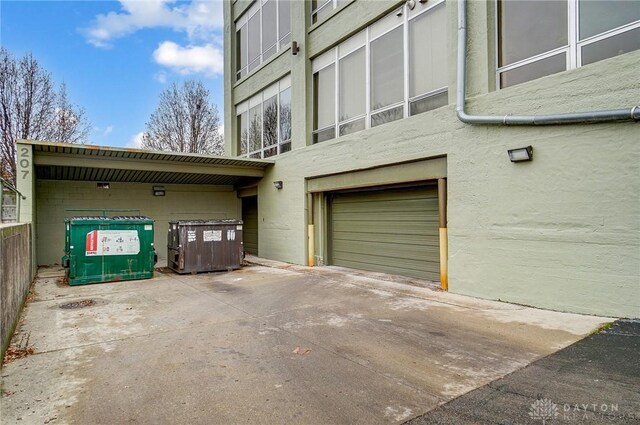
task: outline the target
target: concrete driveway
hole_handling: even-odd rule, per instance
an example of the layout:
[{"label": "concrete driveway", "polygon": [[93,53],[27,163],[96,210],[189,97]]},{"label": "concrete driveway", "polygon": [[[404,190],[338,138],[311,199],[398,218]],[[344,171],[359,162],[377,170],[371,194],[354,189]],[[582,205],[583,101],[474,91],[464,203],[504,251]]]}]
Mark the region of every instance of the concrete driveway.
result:
[{"label": "concrete driveway", "polygon": [[[308,268],[265,262],[267,266],[253,265],[234,272],[181,276],[157,271],[155,279],[73,287],[60,284],[59,271],[42,269],[35,285],[35,296],[28,305],[14,341],[28,337],[37,353],[10,363],[3,368],[2,423],[145,424],[211,424],[250,423],[351,424],[401,423],[577,341],[609,319],[558,313],[439,292],[420,281],[404,281],[383,275],[354,272],[337,268]],[[93,299],[94,305],[75,309],[62,309],[65,303]]]}]

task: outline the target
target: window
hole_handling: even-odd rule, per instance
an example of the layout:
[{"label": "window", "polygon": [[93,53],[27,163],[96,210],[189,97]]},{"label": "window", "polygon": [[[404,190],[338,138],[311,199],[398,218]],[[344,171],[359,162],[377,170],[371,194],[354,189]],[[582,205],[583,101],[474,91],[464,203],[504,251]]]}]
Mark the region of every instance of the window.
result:
[{"label": "window", "polygon": [[518,1],[498,0],[498,59],[497,82],[499,87],[503,88],[591,63],[635,50],[640,49],[640,2],[624,0],[524,0]]},{"label": "window", "polygon": [[443,106],[448,103],[447,80],[447,19],[444,1],[417,3],[412,11],[406,5],[385,17],[313,60],[314,118],[313,142],[317,143],[400,119]]},{"label": "window", "polygon": [[314,74],[314,96],[315,102],[314,125],[315,132],[314,135],[314,142],[319,142],[335,138],[335,110],[335,66],[332,64]]},{"label": "window", "polygon": [[398,119],[403,118],[404,67],[403,34],[403,27],[398,27],[372,41],[370,45],[371,65],[371,85],[370,108],[372,112],[371,121],[372,127]]},{"label": "window", "polygon": [[262,11],[262,50],[263,60],[266,60],[277,52],[278,45],[277,10],[277,4],[276,0],[268,0],[263,4]]},{"label": "window", "polygon": [[240,79],[255,69],[263,62],[290,43],[290,0],[258,0],[236,23],[236,78]]},{"label": "window", "polygon": [[[423,14],[409,22],[409,64],[410,68],[409,73],[410,78],[409,89],[409,115],[413,115],[444,106],[448,104],[447,80],[448,76],[447,57],[447,20],[445,7],[437,7],[430,13]],[[426,44],[424,40],[432,40]]]},{"label": "window", "polygon": [[326,17],[335,9],[340,7],[349,0],[311,0],[311,7],[312,11],[311,15],[312,19],[312,24],[320,21]]},{"label": "window", "polygon": [[266,158],[289,151],[291,147],[291,97],[290,78],[286,77],[248,100],[236,106],[238,137],[240,155],[252,158]]},{"label": "window", "polygon": [[365,60],[365,48],[362,47],[351,53],[339,60],[339,86],[341,89],[339,92],[339,111],[340,135],[348,134],[365,128],[364,122],[364,118],[366,111],[366,83],[363,77],[366,71]]},{"label": "window", "polygon": [[280,91],[279,100],[279,126],[278,141],[280,148],[280,154],[291,150],[291,88],[288,87]]},{"label": "window", "polygon": [[280,0],[278,3],[278,18],[279,26],[278,35],[279,45],[281,48],[290,42],[290,0]]}]

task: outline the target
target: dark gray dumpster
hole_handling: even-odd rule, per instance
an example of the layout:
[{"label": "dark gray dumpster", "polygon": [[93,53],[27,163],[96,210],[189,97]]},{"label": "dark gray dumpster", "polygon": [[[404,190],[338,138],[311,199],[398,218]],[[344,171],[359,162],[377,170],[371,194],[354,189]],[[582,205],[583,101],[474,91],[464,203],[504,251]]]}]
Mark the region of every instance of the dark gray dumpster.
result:
[{"label": "dark gray dumpster", "polygon": [[168,241],[168,267],[178,273],[192,273],[240,269],[244,255],[243,247],[242,226],[243,222],[239,220],[180,220],[169,222]]}]

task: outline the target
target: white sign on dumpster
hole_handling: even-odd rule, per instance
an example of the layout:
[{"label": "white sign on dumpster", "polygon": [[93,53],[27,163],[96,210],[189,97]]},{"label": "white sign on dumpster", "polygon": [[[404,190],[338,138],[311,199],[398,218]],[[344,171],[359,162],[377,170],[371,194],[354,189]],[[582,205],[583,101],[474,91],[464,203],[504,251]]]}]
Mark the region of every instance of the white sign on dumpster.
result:
[{"label": "white sign on dumpster", "polygon": [[222,231],[220,230],[207,230],[203,231],[203,239],[205,242],[220,241],[222,240]]},{"label": "white sign on dumpster", "polygon": [[94,256],[133,255],[137,255],[140,251],[140,244],[137,230],[94,230],[86,234],[86,250],[85,254],[88,256]]}]

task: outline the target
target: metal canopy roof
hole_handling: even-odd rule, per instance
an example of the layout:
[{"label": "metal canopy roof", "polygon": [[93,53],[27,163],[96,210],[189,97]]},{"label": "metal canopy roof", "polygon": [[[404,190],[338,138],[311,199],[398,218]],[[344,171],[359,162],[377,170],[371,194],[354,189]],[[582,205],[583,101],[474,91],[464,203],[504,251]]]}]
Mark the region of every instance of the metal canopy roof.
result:
[{"label": "metal canopy roof", "polygon": [[250,184],[262,178],[265,170],[274,161],[224,157],[197,154],[161,152],[121,148],[36,141],[19,140],[18,144],[25,144],[33,146],[35,172],[37,179],[53,180],[94,181],[175,184],[234,185],[238,186]]}]

